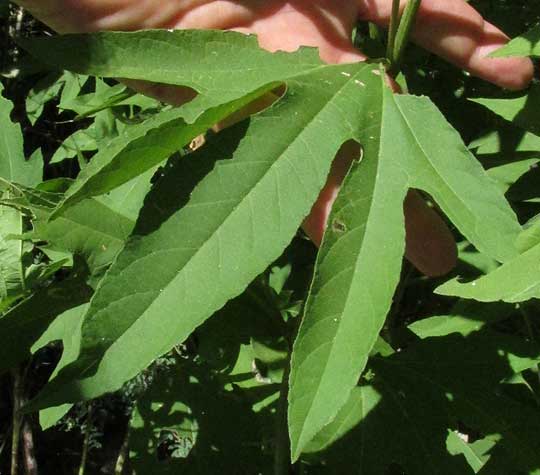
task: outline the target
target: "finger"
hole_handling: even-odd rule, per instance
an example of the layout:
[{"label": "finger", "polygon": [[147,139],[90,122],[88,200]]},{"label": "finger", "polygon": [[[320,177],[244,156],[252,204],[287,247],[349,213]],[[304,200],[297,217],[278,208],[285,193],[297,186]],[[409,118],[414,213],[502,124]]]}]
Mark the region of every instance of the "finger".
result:
[{"label": "finger", "polygon": [[361,61],[367,59],[353,46],[351,38],[356,16],[356,6],[348,0],[319,0],[315,2],[273,2],[274,7],[269,14],[259,14],[251,21],[238,25],[232,29],[239,32],[256,34],[261,47],[271,52],[280,51],[292,52],[303,46],[315,47],[319,49],[319,55],[324,62],[332,64]]},{"label": "finger", "polygon": [[443,219],[433,208],[428,206],[424,199],[416,191],[411,190],[405,199],[404,206],[406,237],[406,247],[405,256],[419,270],[425,275],[433,277],[444,275],[449,272],[455,267],[457,260],[457,247],[453,236]]},{"label": "finger", "polygon": [[[413,34],[413,40],[421,46],[479,77],[505,88],[512,89],[522,89],[528,85],[533,75],[533,64],[528,58],[492,58],[486,57],[493,51],[507,43],[508,37],[500,30],[483,19],[481,15],[464,0],[422,0]],[[360,14],[363,19],[387,26],[390,18],[391,0],[360,0]]]},{"label": "finger", "polygon": [[[428,276],[434,277],[446,274],[455,267],[457,260],[457,248],[452,234],[441,217],[433,208],[429,207],[422,197],[415,191],[410,191],[407,196],[404,203],[405,224],[406,232],[406,247],[405,256],[419,271]],[[327,182],[320,194],[309,215],[303,223],[303,228],[307,235],[317,246],[321,244],[333,203],[337,196],[341,184],[347,173],[351,163],[360,153],[358,145],[354,142],[348,142],[340,150],[334,162]]]}]

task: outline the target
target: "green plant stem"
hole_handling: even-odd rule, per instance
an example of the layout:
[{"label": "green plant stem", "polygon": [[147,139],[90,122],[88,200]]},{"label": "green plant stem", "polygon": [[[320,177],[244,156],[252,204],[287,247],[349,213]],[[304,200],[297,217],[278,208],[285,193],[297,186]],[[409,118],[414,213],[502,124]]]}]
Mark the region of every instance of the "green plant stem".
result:
[{"label": "green plant stem", "polygon": [[391,75],[396,76],[400,69],[401,62],[412,31],[421,2],[421,0],[409,0],[405,8],[396,33],[391,65],[389,71]]},{"label": "green plant stem", "polygon": [[274,475],[289,475],[291,466],[290,463],[290,445],[288,433],[287,414],[288,385],[290,370],[290,358],[288,358],[281,385],[280,397],[279,399],[276,420],[276,436],[274,458]]},{"label": "green plant stem", "polygon": [[387,51],[387,58],[391,65],[394,61],[395,47],[395,39],[399,24],[399,16],[400,0],[393,0],[392,6],[392,10],[390,20],[388,32]]}]

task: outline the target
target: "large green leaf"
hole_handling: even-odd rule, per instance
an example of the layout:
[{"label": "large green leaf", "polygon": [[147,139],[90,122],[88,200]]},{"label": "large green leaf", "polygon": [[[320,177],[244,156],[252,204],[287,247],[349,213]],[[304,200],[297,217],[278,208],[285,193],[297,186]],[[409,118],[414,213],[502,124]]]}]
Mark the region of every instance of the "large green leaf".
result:
[{"label": "large green leaf", "polygon": [[471,282],[461,284],[458,279],[451,280],[438,288],[436,292],[442,295],[449,295],[486,302],[504,301],[512,303],[525,301],[534,298],[540,298],[540,244],[537,244],[519,256],[501,266],[494,271]]},{"label": "large green leaf", "polygon": [[385,320],[399,276],[405,236],[402,203],[409,188],[420,188],[429,193],[456,226],[478,249],[500,261],[505,261],[518,254],[514,244],[521,228],[501,192],[466,148],[457,133],[451,128],[442,115],[427,98],[394,95],[385,89],[382,102],[370,104],[372,126],[363,137],[364,157],[359,165],[354,166],[335,204],[317,262],[315,275],[302,324],[293,351],[289,399],[289,421],[293,458],[297,458],[307,443],[336,416],[358,379]]},{"label": "large green leaf", "polygon": [[536,26],[523,34],[513,39],[503,47],[491,53],[489,57],[510,57],[515,56],[524,57],[528,56],[533,57],[540,57],[540,26]]},{"label": "large green leaf", "polygon": [[[58,376],[42,396],[40,405],[92,397],[115,389],[189,334],[228,300],[237,295],[280,254],[293,237],[310,209],[325,181],[333,158],[343,143],[351,139],[360,140],[372,119],[365,111],[380,93],[381,81],[377,66],[362,64],[324,66],[287,80],[287,94],[269,109],[217,137],[198,152],[177,162],[147,200],[135,232],[99,287],[83,323],[83,339],[79,361]],[[291,55],[299,62],[304,55],[313,56],[310,50]],[[193,192],[192,186],[204,176]]]},{"label": "large green leaf", "polygon": [[[333,422],[322,430],[307,448],[309,452],[319,451],[331,444],[330,451],[320,456],[338,474],[342,465],[358,467],[356,473],[374,475],[388,473],[388,467],[395,464],[406,473],[455,474],[473,473],[462,456],[449,453],[462,453],[474,447],[462,447],[460,451],[447,442],[453,437],[447,431],[464,431],[491,437],[493,446],[496,441],[497,449],[504,449],[507,457],[518,472],[540,468],[540,445],[535,433],[540,427],[540,414],[532,397],[521,401],[507,393],[501,381],[534,366],[540,360],[540,351],[537,346],[511,336],[487,332],[483,332],[464,337],[457,335],[427,339],[412,345],[408,349],[385,358],[376,357],[371,360],[369,377],[353,390],[349,399]],[[484,453],[481,458],[468,453],[475,472],[482,467],[489,455]]]}]

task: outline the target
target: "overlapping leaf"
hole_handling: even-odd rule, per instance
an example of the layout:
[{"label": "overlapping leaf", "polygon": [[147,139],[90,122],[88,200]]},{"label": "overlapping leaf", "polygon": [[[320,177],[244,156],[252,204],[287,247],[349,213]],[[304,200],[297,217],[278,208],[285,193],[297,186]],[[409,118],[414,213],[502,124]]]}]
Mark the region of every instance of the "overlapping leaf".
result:
[{"label": "overlapping leaf", "polygon": [[145,197],[151,186],[150,180],[156,169],[151,169],[142,174],[104,196],[83,200],[67,210],[61,216],[49,222],[50,209],[38,214],[37,219],[33,220],[34,231],[25,237],[35,240],[47,242],[47,249],[72,253],[83,256],[93,273],[108,266],[123,247],[134,227]]},{"label": "overlapping leaf", "polygon": [[398,281],[404,247],[404,227],[402,203],[409,188],[420,188],[429,193],[460,231],[480,250],[499,261],[506,261],[518,254],[514,244],[521,228],[501,192],[466,148],[459,137],[432,103],[426,98],[393,95],[385,89],[381,102],[372,104],[372,126],[362,140],[365,147],[363,161],[354,167],[335,204],[323,245],[318,258],[314,280],[306,310],[293,353],[289,401],[289,425],[294,459],[298,457],[305,446],[323,427],[333,420],[354,386],[382,327]]},{"label": "overlapping leaf", "polygon": [[135,33],[100,33],[92,35],[67,35],[46,39],[24,39],[19,42],[34,55],[50,64],[80,73],[106,77],[119,77],[129,79],[141,79],[159,83],[190,87],[200,94],[186,110],[185,120],[190,123],[203,111],[240,98],[270,83],[319,69],[323,66],[315,49],[304,50],[302,54],[295,55],[279,52],[273,54],[259,48],[256,37],[236,33],[210,30],[201,31],[187,30],[155,30]]},{"label": "overlapping leaf", "polygon": [[128,182],[158,165],[188,144],[197,136],[206,132],[210,127],[270,89],[270,84],[266,89],[260,90],[234,101],[202,113],[194,123],[188,124],[185,120],[185,108],[164,111],[145,121],[126,130],[95,155],[89,165],[84,168],[51,217],[57,217],[84,199],[103,194]]},{"label": "overlapping leaf", "polygon": [[[189,46],[196,50],[196,41],[207,41],[210,34],[237,59],[244,57],[242,72],[220,76],[225,82],[208,92],[209,100],[223,102],[222,88],[228,87],[236,94],[250,92],[254,86],[264,91],[279,82],[287,83],[287,95],[269,109],[217,137],[198,152],[178,161],[148,197],[135,232],[100,286],[85,317],[80,358],[76,364],[62,372],[42,396],[40,405],[92,397],[117,388],[158,356],[186,337],[225,302],[239,293],[282,252],[309,211],[326,179],[333,158],[343,143],[351,139],[360,140],[372,119],[366,112],[380,93],[382,81],[377,66],[359,64],[335,66],[313,65],[315,55],[312,50],[303,50],[296,54],[270,54],[259,51],[254,39],[228,33],[191,32]],[[211,67],[205,82],[209,89],[216,80]],[[151,61],[155,51],[147,49],[147,61]],[[194,75],[195,70],[184,69],[184,75]],[[129,71],[118,70],[115,74],[124,77]],[[213,58],[207,42],[204,51]],[[171,127],[170,136],[178,130]]]}]

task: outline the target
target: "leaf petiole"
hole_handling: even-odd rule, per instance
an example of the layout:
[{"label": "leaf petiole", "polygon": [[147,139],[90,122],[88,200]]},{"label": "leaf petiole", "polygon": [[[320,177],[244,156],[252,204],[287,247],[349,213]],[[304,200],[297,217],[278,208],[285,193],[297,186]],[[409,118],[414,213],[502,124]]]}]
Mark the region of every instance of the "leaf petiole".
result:
[{"label": "leaf petiole", "polygon": [[[389,56],[390,64],[389,73],[394,77],[399,71],[402,59],[409,40],[413,25],[414,25],[421,2],[421,0],[410,0],[406,5],[395,34],[395,40],[393,37],[392,56]],[[394,1],[392,15],[394,15],[394,9],[396,1]]]},{"label": "leaf petiole", "polygon": [[395,40],[400,20],[399,14],[400,4],[400,0],[393,0],[392,6],[392,10],[390,20],[388,33],[387,50],[387,58],[392,65],[394,61],[395,47]]}]

